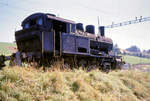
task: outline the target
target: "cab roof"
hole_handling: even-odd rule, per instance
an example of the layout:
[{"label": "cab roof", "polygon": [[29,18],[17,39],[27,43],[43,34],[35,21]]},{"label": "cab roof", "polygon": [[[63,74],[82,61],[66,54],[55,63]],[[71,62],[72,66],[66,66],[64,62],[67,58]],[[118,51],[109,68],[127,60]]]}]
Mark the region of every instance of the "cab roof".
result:
[{"label": "cab roof", "polygon": [[56,17],[54,14],[44,13],[35,13],[27,17],[23,20],[22,25],[23,25],[27,22],[28,22],[33,19],[36,18],[41,18],[39,17],[48,18],[54,20],[55,20],[68,23],[75,24],[75,22],[71,20],[65,19],[60,17]]}]

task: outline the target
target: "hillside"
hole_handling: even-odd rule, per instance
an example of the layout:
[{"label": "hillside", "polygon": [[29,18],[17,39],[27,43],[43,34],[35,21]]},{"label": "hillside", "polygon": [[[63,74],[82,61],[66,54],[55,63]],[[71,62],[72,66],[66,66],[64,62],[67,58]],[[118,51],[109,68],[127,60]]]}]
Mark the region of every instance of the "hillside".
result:
[{"label": "hillside", "polygon": [[123,55],[121,56],[123,56],[123,60],[127,63],[134,64],[150,64],[150,59],[148,58],[143,58],[135,56]]},{"label": "hillside", "polygon": [[15,47],[17,46],[13,43],[0,42],[0,56],[1,54],[6,55],[10,55],[12,52],[11,47]]},{"label": "hillside", "polygon": [[150,101],[150,76],[148,73],[137,71],[115,71],[111,72],[108,74],[103,73],[97,70],[89,72],[86,72],[82,70],[62,71],[58,70],[60,69],[54,70],[50,70],[46,72],[44,72],[41,70],[34,69],[30,68],[20,68],[16,67],[10,68],[5,67],[4,69],[0,71],[0,100],[3,101]]}]

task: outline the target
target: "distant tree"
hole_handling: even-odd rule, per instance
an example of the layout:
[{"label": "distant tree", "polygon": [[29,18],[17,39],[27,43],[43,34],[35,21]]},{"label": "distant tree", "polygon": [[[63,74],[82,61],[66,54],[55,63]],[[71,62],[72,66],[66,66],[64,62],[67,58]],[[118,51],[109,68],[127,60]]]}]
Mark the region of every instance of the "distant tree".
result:
[{"label": "distant tree", "polygon": [[112,47],[116,48],[120,48],[118,46],[118,44],[116,44]]},{"label": "distant tree", "polygon": [[147,51],[145,50],[143,50],[143,53],[147,53]]},{"label": "distant tree", "polygon": [[146,51],[148,52],[146,53],[150,54],[150,49]]},{"label": "distant tree", "polygon": [[138,49],[138,47],[134,45],[135,46],[131,46],[131,47],[126,49],[127,51],[132,52],[141,52],[140,49],[139,47]]},{"label": "distant tree", "polygon": [[115,44],[113,47],[113,53],[116,55],[122,53],[120,51],[120,47],[119,49],[118,44]]}]

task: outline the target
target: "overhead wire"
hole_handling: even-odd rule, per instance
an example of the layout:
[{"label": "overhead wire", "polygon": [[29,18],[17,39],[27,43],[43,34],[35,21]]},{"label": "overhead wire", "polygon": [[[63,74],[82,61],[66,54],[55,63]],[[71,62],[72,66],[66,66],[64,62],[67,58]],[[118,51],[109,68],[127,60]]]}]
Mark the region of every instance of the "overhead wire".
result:
[{"label": "overhead wire", "polygon": [[[76,2],[72,1],[78,5],[75,6],[80,5],[80,7],[85,8],[89,10],[92,10],[104,15],[108,15],[106,16],[113,14],[111,12],[103,11],[105,10],[98,9],[94,7],[88,6],[84,4],[78,3],[80,2]],[[33,11],[22,7],[17,6],[13,6],[8,3],[8,0],[6,4],[5,2],[4,4],[4,0],[0,0],[3,1],[3,2],[0,2],[0,4],[4,6],[8,6],[13,8],[17,8],[18,10],[18,8],[25,11]],[[22,1],[25,2],[29,4],[32,4],[28,2],[30,2],[30,0],[29,0],[21,0],[22,3]],[[16,0],[16,2],[20,2],[20,0]],[[34,5],[36,3],[35,1]]]},{"label": "overhead wire", "polygon": [[[113,21],[111,25],[104,26],[106,27],[104,28],[113,28],[127,25],[139,23],[147,21],[150,21],[150,17],[146,17],[144,18],[143,18],[132,20],[119,23],[114,24],[114,23]],[[7,6],[18,10],[27,11],[32,11],[33,13],[33,10],[24,8],[22,7],[10,5],[8,2],[6,3],[5,4],[3,0],[0,0],[0,5]],[[78,2],[79,3],[75,2],[73,2],[82,6],[79,6],[87,9],[94,10],[98,12],[102,12],[100,13],[103,14],[107,15],[111,14],[109,11],[109,13],[105,11],[98,9],[94,7],[90,7],[82,4]],[[118,3],[118,7],[119,6],[118,8],[120,7]],[[28,1],[24,0],[22,1],[26,1],[26,2]]]},{"label": "overhead wire", "polygon": [[11,8],[24,11],[32,11],[34,10],[24,8],[22,7],[10,5],[9,3],[0,2],[0,5],[5,6],[11,7]]}]

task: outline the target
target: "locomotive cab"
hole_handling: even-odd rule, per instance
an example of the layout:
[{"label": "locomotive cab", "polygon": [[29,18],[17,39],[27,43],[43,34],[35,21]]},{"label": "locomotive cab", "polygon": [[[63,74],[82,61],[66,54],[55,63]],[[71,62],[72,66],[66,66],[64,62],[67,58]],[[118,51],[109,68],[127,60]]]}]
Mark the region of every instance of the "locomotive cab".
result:
[{"label": "locomotive cab", "polygon": [[48,14],[47,15],[46,22],[47,28],[51,33],[52,31],[53,39],[53,52],[51,52],[55,54],[53,55],[60,55],[62,50],[61,47],[62,49],[62,42],[61,37],[63,33],[71,33],[75,32],[75,24],[74,24],[75,22],[68,20],[58,17],[52,16]]}]

